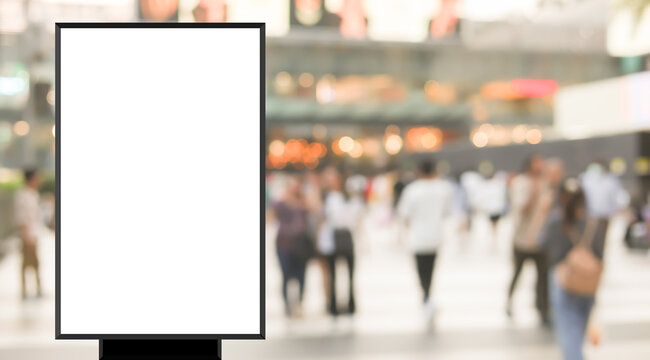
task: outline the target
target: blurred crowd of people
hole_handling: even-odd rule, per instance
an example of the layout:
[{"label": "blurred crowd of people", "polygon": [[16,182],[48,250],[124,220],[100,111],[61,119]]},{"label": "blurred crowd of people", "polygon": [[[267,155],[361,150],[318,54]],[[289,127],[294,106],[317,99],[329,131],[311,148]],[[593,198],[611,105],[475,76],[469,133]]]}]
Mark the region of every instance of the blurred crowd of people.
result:
[{"label": "blurred crowd of people", "polygon": [[[511,219],[512,273],[505,309],[507,316],[514,317],[512,304],[518,280],[525,262],[534,262],[536,270],[535,305],[542,324],[553,328],[565,359],[583,359],[582,348],[602,271],[605,239],[610,219],[620,211],[630,208],[630,197],[615,174],[610,173],[604,162],[595,161],[580,174],[566,174],[562,159],[533,154],[527,158],[520,173],[509,173],[487,169],[448,176],[437,175],[435,162],[431,159],[421,160],[416,172],[394,174],[391,188],[392,208],[388,218],[402,229],[396,233],[407,245],[414,258],[414,275],[418,278],[422,294],[423,316],[428,326],[432,326],[435,312],[432,290],[432,282],[437,256],[444,239],[443,223],[448,216],[455,215],[463,220],[457,231],[467,233],[474,214],[478,212],[488,217],[492,225],[494,240],[502,218],[507,216]],[[368,210],[367,204],[376,196],[378,182],[386,178],[355,175],[345,177],[333,166],[318,172],[288,173],[280,191],[269,189],[275,195],[268,197],[268,220],[277,223],[276,249],[283,276],[282,291],[287,316],[300,315],[305,283],[305,272],[309,261],[317,261],[322,272],[326,309],[330,315],[354,314],[356,310],[354,273],[355,267],[355,244],[361,235],[363,219]],[[637,216],[630,223],[625,241],[647,241],[647,221],[650,209],[642,206],[633,212]],[[344,300],[336,292],[338,260],[346,263],[348,291]],[[291,297],[287,287],[295,279],[300,290],[295,298]]]}]

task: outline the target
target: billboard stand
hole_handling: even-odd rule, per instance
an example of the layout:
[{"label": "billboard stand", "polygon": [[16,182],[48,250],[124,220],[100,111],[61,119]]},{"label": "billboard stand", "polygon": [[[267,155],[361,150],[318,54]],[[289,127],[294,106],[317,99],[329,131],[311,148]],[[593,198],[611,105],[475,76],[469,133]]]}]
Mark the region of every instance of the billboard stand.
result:
[{"label": "billboard stand", "polygon": [[148,359],[185,360],[221,360],[221,340],[110,340],[100,339],[99,344],[99,360],[129,360]]}]

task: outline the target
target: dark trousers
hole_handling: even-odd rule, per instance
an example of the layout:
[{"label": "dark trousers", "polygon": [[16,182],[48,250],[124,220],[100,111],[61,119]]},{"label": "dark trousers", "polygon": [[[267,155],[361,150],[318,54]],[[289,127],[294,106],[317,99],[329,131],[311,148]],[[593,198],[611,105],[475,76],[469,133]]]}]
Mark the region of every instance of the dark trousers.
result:
[{"label": "dark trousers", "polygon": [[426,302],[428,301],[432,280],[436,256],[435,252],[430,254],[416,254],[415,256],[419,280],[423,294],[423,301]]},{"label": "dark trousers", "polygon": [[289,281],[293,279],[297,280],[299,287],[299,296],[298,303],[302,302],[304,290],[304,283],[306,267],[306,263],[304,261],[300,261],[294,258],[289,251],[278,250],[277,252],[282,272],[282,294],[285,305],[285,310],[288,314],[290,310],[290,303],[287,290]]},{"label": "dark trousers", "polygon": [[336,284],[336,264],[338,259],[343,259],[346,263],[348,271],[349,287],[348,309],[347,310],[349,314],[355,313],[356,307],[354,293],[354,255],[353,251],[348,253],[329,255],[325,257],[328,266],[329,276],[329,293],[328,310],[330,314],[335,316],[340,313],[337,303]]},{"label": "dark trousers", "polygon": [[548,263],[547,254],[543,251],[526,251],[515,248],[514,251],[514,271],[508,294],[508,303],[511,302],[516,285],[518,279],[524,264],[528,260],[534,261],[536,267],[537,277],[535,299],[535,304],[540,316],[544,319],[548,319],[549,314],[548,295]]}]

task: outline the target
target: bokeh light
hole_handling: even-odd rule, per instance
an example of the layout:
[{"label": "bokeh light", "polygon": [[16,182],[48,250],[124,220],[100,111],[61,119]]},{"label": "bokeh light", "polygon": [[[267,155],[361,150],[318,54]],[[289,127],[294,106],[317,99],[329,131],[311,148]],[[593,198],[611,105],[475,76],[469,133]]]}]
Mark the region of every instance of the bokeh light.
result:
[{"label": "bokeh light", "polygon": [[289,94],[293,91],[295,86],[294,83],[293,78],[287,71],[282,71],[277,74],[275,78],[275,91],[280,94],[285,95]]},{"label": "bokeh light", "polygon": [[18,136],[23,136],[27,135],[30,131],[30,127],[29,123],[23,120],[19,120],[21,121],[18,121],[14,124],[13,129],[14,133]]},{"label": "bokeh light", "polygon": [[392,134],[392,135],[387,136],[384,142],[384,145],[387,153],[391,155],[395,155],[401,151],[403,145],[403,141],[401,137],[400,136],[396,134]]},{"label": "bokeh light", "polygon": [[472,142],[476,147],[480,148],[485,147],[488,143],[489,139],[487,134],[484,132],[480,131],[476,131],[472,136]]},{"label": "bokeh light", "polygon": [[526,125],[518,125],[513,128],[512,133],[512,141],[516,143],[524,143],[526,140],[528,129]]},{"label": "bokeh light", "polygon": [[284,152],[285,144],[280,140],[275,140],[270,143],[269,148],[269,153],[274,156],[282,156]]},{"label": "bokeh light", "polygon": [[358,141],[355,141],[354,140],[352,149],[349,151],[349,155],[353,158],[358,158],[362,156],[364,151],[362,144]]},{"label": "bokeh light", "polygon": [[542,138],[542,133],[539,129],[535,128],[528,130],[526,134],[526,140],[531,144],[537,144],[541,142]]},{"label": "bokeh light", "polygon": [[344,152],[349,152],[353,150],[354,144],[355,143],[353,139],[349,136],[345,136],[340,139],[338,143],[338,147]]},{"label": "bokeh light", "polygon": [[621,157],[614,157],[610,162],[610,171],[615,174],[618,175],[622,175],[626,172],[627,168],[626,160]]},{"label": "bokeh light", "polygon": [[301,73],[298,79],[298,82],[301,87],[307,88],[313,86],[314,82],[314,77],[312,74],[308,73]]}]

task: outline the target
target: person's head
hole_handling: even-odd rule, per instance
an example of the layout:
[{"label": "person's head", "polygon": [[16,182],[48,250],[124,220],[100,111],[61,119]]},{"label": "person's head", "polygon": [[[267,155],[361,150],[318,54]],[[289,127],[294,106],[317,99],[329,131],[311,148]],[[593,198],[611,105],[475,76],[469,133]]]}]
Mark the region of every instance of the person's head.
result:
[{"label": "person's head", "polygon": [[529,174],[535,176],[541,175],[544,169],[544,159],[541,155],[537,154],[530,155],[524,160],[523,169],[524,172]]},{"label": "person's head", "polygon": [[422,160],[421,160],[418,165],[418,175],[421,177],[428,178],[434,176],[435,176],[435,164],[434,160],[427,158]]},{"label": "person's head", "polygon": [[589,174],[596,176],[601,176],[605,175],[608,171],[606,162],[602,160],[598,160],[591,163],[587,166],[586,171]]},{"label": "person's head", "polygon": [[288,177],[287,181],[286,192],[287,196],[293,198],[300,197],[300,196],[302,192],[302,187],[303,183],[302,179],[299,175],[295,174],[293,174]]},{"label": "person's head", "polygon": [[327,190],[342,191],[342,180],[341,175],[338,170],[334,167],[327,167],[323,172],[322,178],[324,186]]},{"label": "person's head", "polygon": [[585,197],[578,180],[572,177],[573,178],[568,178],[563,181],[560,190],[560,203],[562,211],[563,220],[565,224],[571,224],[580,219],[584,218],[586,210],[585,209]]},{"label": "person's head", "polygon": [[564,166],[562,161],[558,158],[552,158],[546,161],[544,174],[548,182],[552,185],[557,185],[561,182],[564,175]]},{"label": "person's head", "polygon": [[33,189],[37,189],[40,185],[40,177],[37,170],[35,169],[29,168],[31,169],[25,169],[23,172],[25,183],[26,186],[31,188]]},{"label": "person's head", "polygon": [[347,193],[351,196],[357,196],[362,195],[364,191],[367,184],[366,176],[361,175],[355,175],[348,177],[345,183],[345,188]]}]

